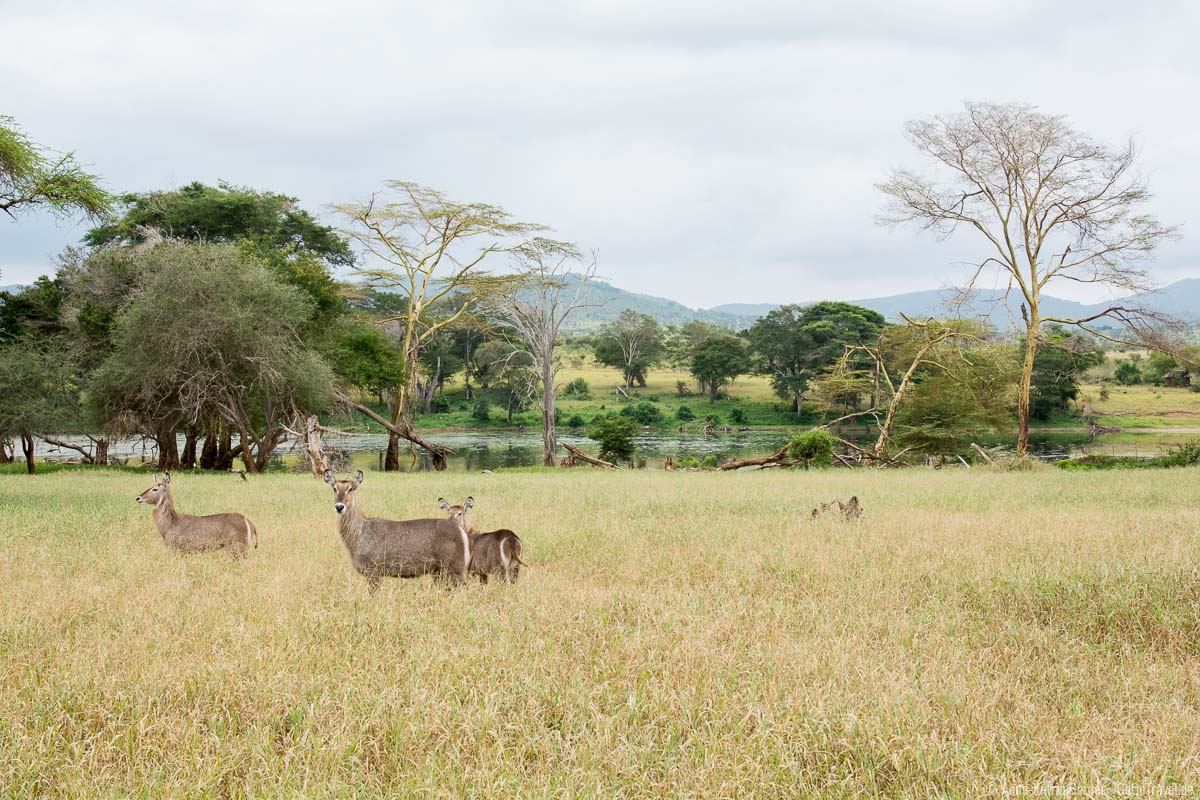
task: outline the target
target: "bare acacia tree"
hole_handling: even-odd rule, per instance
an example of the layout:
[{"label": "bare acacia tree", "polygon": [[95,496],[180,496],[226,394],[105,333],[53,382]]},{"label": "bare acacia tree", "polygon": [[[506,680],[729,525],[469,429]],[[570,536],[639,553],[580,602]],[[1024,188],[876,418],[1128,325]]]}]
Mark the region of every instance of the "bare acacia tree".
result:
[{"label": "bare acacia tree", "polygon": [[1074,325],[1107,339],[1090,324],[1106,318],[1137,333],[1159,320],[1152,313],[1115,302],[1097,314],[1076,318],[1043,315],[1040,304],[1044,288],[1061,283],[1100,284],[1119,292],[1145,291],[1154,287],[1140,263],[1176,231],[1142,210],[1151,196],[1143,180],[1133,170],[1136,154],[1132,140],[1112,149],[1071,128],[1064,117],[1044,114],[1024,104],[968,103],[963,113],[908,123],[907,135],[918,151],[941,168],[938,179],[897,168],[879,188],[891,199],[883,223],[914,222],[947,238],[963,226],[974,229],[991,247],[959,295],[969,300],[981,275],[993,267],[1007,283],[1007,292],[1019,291],[1026,347],[1018,392],[1018,457],[1027,451],[1032,375],[1042,324]]},{"label": "bare acacia tree", "polygon": [[545,466],[557,466],[556,395],[555,379],[561,366],[555,359],[556,347],[561,327],[573,311],[586,305],[586,288],[596,271],[596,256],[578,271],[573,268],[580,261],[580,254],[573,246],[555,242],[537,241],[534,247],[520,249],[514,255],[524,277],[523,282],[507,292],[493,296],[486,304],[496,325],[511,332],[519,342],[519,346],[533,362],[542,387],[543,462]]},{"label": "bare acacia tree", "polygon": [[[482,268],[488,257],[530,246],[530,241],[546,228],[542,226],[516,221],[502,208],[480,203],[461,203],[448,199],[442,192],[410,182],[389,181],[385,192],[375,195],[366,203],[335,204],[331,207],[349,222],[343,232],[364,247],[372,261],[359,269],[369,287],[398,291],[408,303],[391,321],[398,323],[406,377],[396,389],[385,469],[399,469],[398,438],[403,438],[430,451],[436,468],[443,470],[448,449],[425,440],[414,431],[413,417],[421,352],[437,334],[463,318],[483,298],[508,287],[515,278],[488,273]],[[360,404],[350,403],[362,412]]]}]

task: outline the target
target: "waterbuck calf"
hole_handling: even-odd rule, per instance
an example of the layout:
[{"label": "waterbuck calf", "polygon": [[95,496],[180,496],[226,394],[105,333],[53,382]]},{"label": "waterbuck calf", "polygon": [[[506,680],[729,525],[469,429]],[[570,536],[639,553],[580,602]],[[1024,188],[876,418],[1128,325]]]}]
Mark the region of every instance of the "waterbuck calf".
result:
[{"label": "waterbuck calf", "polygon": [[471,550],[470,573],[479,577],[480,581],[487,584],[489,576],[496,576],[507,582],[515,582],[519,576],[520,566],[529,566],[521,558],[523,545],[515,532],[505,529],[488,532],[477,532],[469,521],[467,513],[474,505],[473,497],[468,497],[463,505],[449,505],[445,499],[439,498],[437,505],[449,514],[449,519],[466,530],[469,537]]},{"label": "waterbuck calf", "polygon": [[455,522],[447,519],[420,519],[399,521],[364,517],[357,503],[357,491],[364,478],[362,471],[357,471],[352,481],[336,480],[331,470],[326,470],[324,479],[333,488],[338,532],[347,548],[354,568],[367,579],[370,591],[377,589],[382,577],[412,578],[427,574],[446,577],[456,586],[464,585],[470,558],[470,546],[466,529]]},{"label": "waterbuck calf", "polygon": [[239,513],[224,513],[204,516],[184,515],[176,512],[170,488],[171,476],[165,472],[151,487],[136,497],[136,503],[153,505],[152,517],[166,545],[184,552],[199,552],[227,548],[236,559],[245,556],[250,548],[258,546],[258,536],[256,528],[248,518]]}]

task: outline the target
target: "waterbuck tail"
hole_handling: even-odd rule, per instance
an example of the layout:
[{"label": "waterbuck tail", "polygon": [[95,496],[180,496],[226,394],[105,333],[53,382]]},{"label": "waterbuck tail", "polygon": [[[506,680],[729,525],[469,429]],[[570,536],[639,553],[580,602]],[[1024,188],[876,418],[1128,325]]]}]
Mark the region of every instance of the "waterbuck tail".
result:
[{"label": "waterbuck tail", "polygon": [[252,522],[246,517],[247,535],[247,547],[253,546],[256,550],[258,546],[258,533],[256,528]]},{"label": "waterbuck tail", "polygon": [[[502,541],[500,546],[502,555],[506,555],[513,561],[522,566],[530,566],[521,559],[522,545],[520,539],[514,535],[514,536],[506,538]],[[509,551],[507,555],[504,551],[507,544]]]}]

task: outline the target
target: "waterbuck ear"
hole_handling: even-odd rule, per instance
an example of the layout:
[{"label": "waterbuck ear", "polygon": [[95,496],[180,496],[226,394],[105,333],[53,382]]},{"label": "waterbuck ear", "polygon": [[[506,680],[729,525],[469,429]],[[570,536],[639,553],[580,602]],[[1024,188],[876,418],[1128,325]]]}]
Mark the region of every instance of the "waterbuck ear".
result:
[{"label": "waterbuck ear", "polygon": [[333,470],[327,469],[324,473],[324,481],[328,484],[332,485],[335,482]]},{"label": "waterbuck ear", "polygon": [[360,470],[355,473],[353,481],[353,487],[356,488],[361,484],[364,478],[364,473]]},{"label": "waterbuck ear", "polygon": [[164,472],[162,480],[162,484],[169,484],[171,479],[169,472]]},{"label": "waterbuck ear", "polygon": [[474,503],[473,497],[468,496],[464,504],[464,509],[470,509],[473,507]]},{"label": "waterbuck ear", "polygon": [[438,498],[438,507],[444,510],[448,510],[449,506],[448,502],[443,498]]}]

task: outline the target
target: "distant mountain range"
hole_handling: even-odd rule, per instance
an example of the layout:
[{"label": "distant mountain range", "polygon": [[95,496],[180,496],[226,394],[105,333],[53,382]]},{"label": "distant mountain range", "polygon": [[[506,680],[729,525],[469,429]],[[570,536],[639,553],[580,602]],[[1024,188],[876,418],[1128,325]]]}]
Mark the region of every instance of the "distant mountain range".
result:
[{"label": "distant mountain range", "polygon": [[[662,324],[678,325],[699,320],[738,330],[748,327],[775,308],[778,304],[729,303],[706,309],[694,309],[671,299],[626,291],[595,279],[589,287],[589,302],[597,305],[576,312],[567,323],[574,333],[594,330],[629,309],[651,316]],[[890,321],[899,321],[901,314],[919,318],[952,315],[948,303],[952,295],[951,291],[927,290],[879,297],[847,301],[878,312]],[[1157,292],[1132,295],[1119,301],[1123,305],[1147,308],[1200,324],[1200,279],[1184,279],[1168,285]],[[976,315],[985,316],[999,328],[1007,327],[1010,319],[1020,319],[1019,295],[1010,297],[1006,306],[1002,293],[977,293],[971,305]],[[1087,304],[1046,296],[1041,301],[1042,315],[1082,318],[1102,311],[1113,303]],[[796,301],[796,305],[810,305],[812,301]]]}]

